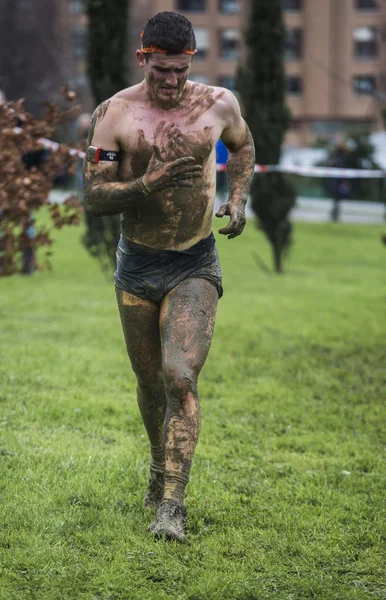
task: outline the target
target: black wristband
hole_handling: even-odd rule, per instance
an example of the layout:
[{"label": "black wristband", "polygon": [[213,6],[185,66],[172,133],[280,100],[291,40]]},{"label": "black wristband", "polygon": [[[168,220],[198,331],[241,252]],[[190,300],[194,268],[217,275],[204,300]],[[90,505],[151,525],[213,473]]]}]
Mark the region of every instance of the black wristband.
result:
[{"label": "black wristband", "polygon": [[119,161],[120,159],[121,152],[117,151],[106,151],[99,147],[89,146],[86,152],[86,160],[97,164],[101,161],[113,162],[114,161]]}]

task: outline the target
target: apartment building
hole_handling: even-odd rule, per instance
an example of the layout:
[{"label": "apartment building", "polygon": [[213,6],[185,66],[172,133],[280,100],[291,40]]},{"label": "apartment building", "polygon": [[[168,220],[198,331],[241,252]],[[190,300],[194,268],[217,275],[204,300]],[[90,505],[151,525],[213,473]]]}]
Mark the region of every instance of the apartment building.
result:
[{"label": "apartment building", "polygon": [[330,136],[336,134],[374,130],[381,126],[380,113],[382,104],[386,104],[386,67],[385,46],[386,24],[386,4],[384,0],[284,0],[287,40],[285,54],[285,61],[288,86],[288,104],[294,117],[286,142],[308,144],[318,136]]},{"label": "apartment building", "polygon": [[[292,121],[285,142],[291,145],[306,145],[321,136],[373,130],[381,127],[380,110],[386,103],[386,0],[282,0],[287,33],[285,53],[285,64],[288,86],[287,101],[292,113]],[[135,50],[140,44],[139,34],[148,18],[159,11],[168,10],[181,12],[191,20],[195,29],[198,51],[192,63],[191,79],[209,84],[222,86],[234,90],[237,67],[245,52],[242,33],[247,24],[250,0],[132,0],[131,8],[129,56],[132,82],[140,81],[142,75],[136,63]],[[85,21],[82,0],[64,0],[68,2],[72,30],[73,84],[80,89],[86,85],[84,58],[84,35]]]}]

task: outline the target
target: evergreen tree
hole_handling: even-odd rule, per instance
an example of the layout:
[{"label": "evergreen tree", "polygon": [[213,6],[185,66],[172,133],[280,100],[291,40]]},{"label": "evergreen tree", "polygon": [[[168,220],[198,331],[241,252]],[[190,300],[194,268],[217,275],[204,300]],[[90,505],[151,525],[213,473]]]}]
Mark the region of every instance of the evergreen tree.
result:
[{"label": "evergreen tree", "polygon": [[[87,68],[90,85],[96,106],[129,85],[128,60],[128,36],[129,4],[128,0],[86,0],[85,5],[88,18],[87,45]],[[103,268],[110,269],[111,265],[115,265],[115,254],[120,232],[119,215],[98,217],[86,212],[86,233],[84,239],[84,244],[91,254],[99,259]]]},{"label": "evergreen tree", "polygon": [[[237,85],[245,118],[250,128],[256,148],[256,159],[258,164],[278,164],[284,135],[289,123],[290,114],[285,104],[286,82],[283,61],[284,46],[286,33],[282,13],[282,0],[252,0],[250,8],[249,24],[245,34],[245,38],[247,54],[245,64],[239,69]],[[252,208],[257,217],[259,225],[266,235],[272,245],[275,269],[279,274],[282,270],[282,255],[290,247],[292,226],[288,218],[289,213],[295,202],[295,190],[287,176],[278,172],[263,174],[255,175],[251,188]]]}]

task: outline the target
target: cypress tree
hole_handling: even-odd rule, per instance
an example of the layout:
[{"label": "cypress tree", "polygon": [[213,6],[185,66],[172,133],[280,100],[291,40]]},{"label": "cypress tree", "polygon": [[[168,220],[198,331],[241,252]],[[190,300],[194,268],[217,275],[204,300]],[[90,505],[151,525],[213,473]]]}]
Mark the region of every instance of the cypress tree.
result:
[{"label": "cypress tree", "polygon": [[[284,135],[289,123],[290,113],[285,104],[286,82],[283,59],[286,32],[283,20],[282,7],[282,0],[251,0],[249,24],[245,33],[246,53],[245,64],[239,68],[237,85],[245,118],[250,128],[256,148],[256,159],[258,164],[278,164]],[[282,272],[282,263],[283,253],[289,248],[291,241],[292,226],[288,218],[290,210],[294,206],[296,197],[295,190],[287,176],[278,172],[255,175],[251,188],[252,208],[257,218],[259,226],[264,232],[272,245],[275,269],[278,273]]]},{"label": "cypress tree", "polygon": [[86,0],[86,10],[88,18],[87,53],[87,68],[91,89],[97,106],[109,97],[128,86],[129,77],[128,68],[128,33],[129,5],[128,0]]},{"label": "cypress tree", "polygon": [[[96,106],[129,85],[128,58],[128,34],[129,4],[128,0],[85,0],[85,6],[88,19],[87,40],[87,69],[90,85]],[[91,254],[99,259],[103,269],[110,269],[111,265],[115,265],[115,254],[120,232],[119,215],[98,217],[86,212],[86,233],[83,240],[86,247]]]}]

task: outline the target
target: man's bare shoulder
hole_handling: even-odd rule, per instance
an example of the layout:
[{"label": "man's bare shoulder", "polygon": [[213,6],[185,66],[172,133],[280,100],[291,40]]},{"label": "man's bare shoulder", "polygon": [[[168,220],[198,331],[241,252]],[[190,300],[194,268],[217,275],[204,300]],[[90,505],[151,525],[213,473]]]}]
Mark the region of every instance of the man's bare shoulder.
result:
[{"label": "man's bare shoulder", "polygon": [[238,101],[236,97],[229,89],[218,86],[212,86],[204,84],[192,82],[188,82],[192,85],[192,97],[197,96],[206,98],[206,101],[211,105],[218,116],[224,118],[225,120],[239,113],[240,109]]},{"label": "man's bare shoulder", "polygon": [[208,85],[200,82],[196,82],[192,80],[187,80],[186,90],[184,94],[186,98],[191,98],[191,99],[204,96],[205,97],[211,96],[217,99],[223,98],[229,94],[233,95],[228,89],[217,86]]},{"label": "man's bare shoulder", "polygon": [[142,100],[143,92],[141,89],[141,84],[137,84],[121,91],[101,103],[95,110],[93,114],[89,135],[89,140],[94,139],[94,135],[99,138],[109,138],[113,136],[118,139],[121,126],[120,124],[123,117],[125,119],[128,112],[134,113],[133,106]]},{"label": "man's bare shoulder", "polygon": [[105,100],[95,109],[94,116],[99,121],[106,118],[107,121],[114,119],[121,113],[123,113],[134,104],[141,101],[144,96],[143,89],[143,85],[139,83],[138,85],[133,85],[118,92],[106,100]]},{"label": "man's bare shoulder", "polygon": [[117,107],[123,108],[127,103],[133,103],[140,102],[144,100],[146,95],[144,86],[143,81],[120,91],[110,98],[110,101]]},{"label": "man's bare shoulder", "polygon": [[220,87],[214,87],[215,94],[219,99],[217,103],[217,109],[225,116],[232,116],[240,112],[240,108],[239,103],[236,97],[229,89]]},{"label": "man's bare shoulder", "polygon": [[197,121],[203,114],[210,112],[211,118],[219,119],[226,124],[230,118],[226,114],[232,112],[232,107],[237,101],[227,89],[221,87],[208,85],[192,81],[188,81],[179,106],[183,109],[190,115],[188,122],[192,123]]}]

